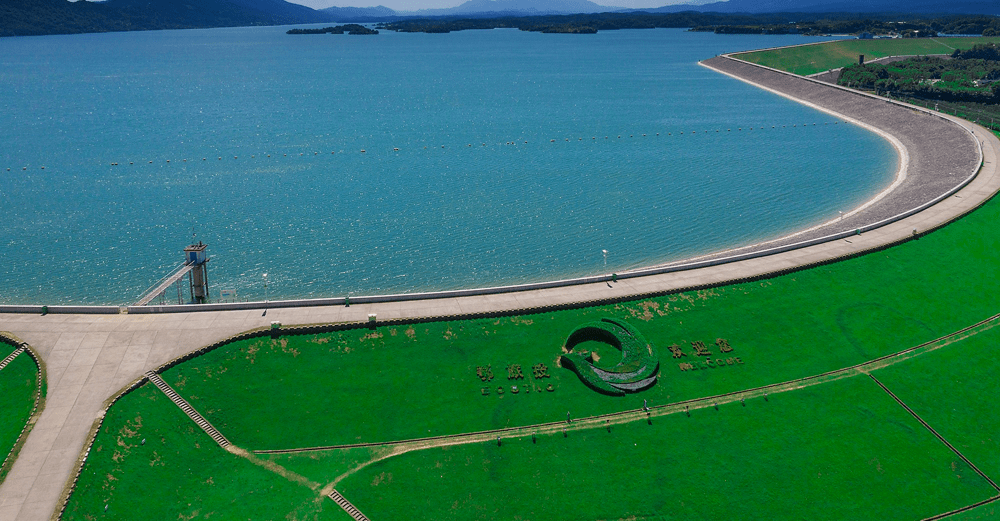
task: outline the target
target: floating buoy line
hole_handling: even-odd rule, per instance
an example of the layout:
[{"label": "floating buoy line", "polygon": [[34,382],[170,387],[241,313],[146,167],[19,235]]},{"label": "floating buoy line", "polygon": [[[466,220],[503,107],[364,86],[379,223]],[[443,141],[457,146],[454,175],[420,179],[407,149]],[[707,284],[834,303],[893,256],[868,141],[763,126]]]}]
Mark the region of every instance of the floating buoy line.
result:
[{"label": "floating buoy line", "polygon": [[[735,127],[736,132],[760,130],[777,130],[791,128],[819,127],[820,123],[794,123],[790,125],[771,125],[769,128],[765,126]],[[653,137],[660,137],[661,133],[657,132],[653,134],[641,133],[637,139],[635,134],[627,134],[615,135],[613,139],[619,140],[638,139]],[[716,129],[699,131],[691,130],[686,133],[691,135],[721,133],[723,129]],[[526,140],[520,143],[516,141],[508,141],[498,144],[498,146],[517,146],[521,144],[526,145],[530,142]],[[609,141],[613,138],[609,134],[602,137],[596,136],[591,136],[588,141],[597,142],[603,139]],[[847,124],[847,121],[838,120],[830,122],[822,122],[823,126],[830,125]],[[113,161],[106,164],[113,167],[123,166],[125,162]],[[406,150],[399,147],[391,147],[391,153],[397,154]],[[349,154],[349,152],[333,150],[330,155]],[[359,148],[357,154],[368,154],[367,148]],[[582,142],[587,141],[584,137],[577,137],[575,142]],[[324,152],[318,151],[313,151],[313,157],[317,157]],[[276,157],[270,153],[266,153],[261,156],[269,158]],[[565,137],[562,142],[573,142],[573,138]],[[414,149],[421,148],[426,151],[430,147],[418,145]],[[665,137],[673,137],[673,132],[665,132]],[[549,143],[559,143],[559,139],[549,139]],[[20,171],[29,171],[29,166],[22,166]],[[188,158],[183,158],[174,162],[188,162]],[[733,132],[734,128],[724,128],[725,132]],[[231,160],[238,161],[240,156],[234,155]],[[7,166],[6,171],[10,172],[16,168]],[[135,165],[136,161],[127,161],[127,165]],[[468,143],[465,148],[473,148],[474,144]],[[481,141],[481,147],[488,147],[487,143]],[[155,160],[147,160],[147,164],[155,164]],[[685,131],[679,131],[677,135],[686,135]],[[440,145],[440,149],[448,149],[447,145]],[[256,154],[251,154],[249,159],[256,159]],[[217,156],[217,161],[223,161],[223,156]],[[38,170],[45,170],[46,166],[38,166]],[[280,157],[288,157],[288,153],[282,153]],[[165,164],[171,164],[172,160],[166,159]],[[298,154],[299,158],[305,156],[305,152]],[[206,162],[208,157],[202,157],[201,161]]]}]

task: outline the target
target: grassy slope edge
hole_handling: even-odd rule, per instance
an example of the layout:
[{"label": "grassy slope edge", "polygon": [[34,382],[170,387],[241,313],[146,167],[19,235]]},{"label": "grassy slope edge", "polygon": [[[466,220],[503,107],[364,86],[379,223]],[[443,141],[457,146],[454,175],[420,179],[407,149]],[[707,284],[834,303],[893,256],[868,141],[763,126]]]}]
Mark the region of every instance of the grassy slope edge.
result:
[{"label": "grassy slope edge", "polygon": [[866,60],[891,56],[939,54],[950,54],[956,49],[968,49],[977,44],[1000,41],[998,37],[952,37],[950,38],[926,38],[879,40],[849,40],[741,53],[733,56],[746,61],[802,75],[808,75],[857,63],[858,56],[864,54]]}]

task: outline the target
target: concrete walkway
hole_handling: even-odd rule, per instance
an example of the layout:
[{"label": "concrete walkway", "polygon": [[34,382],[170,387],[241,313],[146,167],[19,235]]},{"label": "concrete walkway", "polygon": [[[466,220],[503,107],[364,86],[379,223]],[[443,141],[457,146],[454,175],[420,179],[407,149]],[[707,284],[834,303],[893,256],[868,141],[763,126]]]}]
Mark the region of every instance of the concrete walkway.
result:
[{"label": "concrete walkway", "polygon": [[74,471],[93,421],[102,413],[104,400],[129,383],[167,361],[234,334],[278,320],[284,324],[318,323],[366,320],[368,313],[377,313],[379,319],[444,316],[501,310],[514,310],[678,290],[730,281],[818,263],[906,239],[916,230],[925,232],[973,209],[1000,190],[1000,177],[996,167],[1000,142],[989,131],[960,120],[954,122],[971,129],[983,145],[985,165],[979,176],[961,192],[914,216],[860,236],[760,258],[694,270],[623,280],[611,285],[603,283],[503,294],[441,299],[329,307],[293,308],[142,315],[0,315],[0,330],[9,331],[30,344],[47,363],[48,391],[46,406],[6,480],[0,487],[0,520],[46,520],[60,509],[61,492]]}]

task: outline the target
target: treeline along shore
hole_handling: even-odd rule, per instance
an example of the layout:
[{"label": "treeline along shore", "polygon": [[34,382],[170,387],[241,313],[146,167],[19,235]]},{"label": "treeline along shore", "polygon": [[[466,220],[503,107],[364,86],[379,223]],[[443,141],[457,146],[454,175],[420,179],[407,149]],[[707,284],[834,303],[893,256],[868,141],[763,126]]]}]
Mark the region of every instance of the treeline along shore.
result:
[{"label": "treeline along shore", "polygon": [[[992,16],[937,16],[893,13],[880,14],[820,13],[737,14],[688,12],[672,13],[653,13],[638,11],[567,15],[480,17],[400,17],[396,20],[358,20],[354,18],[336,20],[334,14],[276,0],[200,0],[195,5],[168,0],[108,0],[101,2],[54,0],[16,0],[0,3],[0,36],[15,36],[266,25],[277,25],[353,21],[383,22],[376,27],[399,32],[445,33],[462,30],[507,28],[546,33],[592,34],[600,31],[628,29],[679,28],[720,33],[767,34],[891,34],[904,36],[933,36],[937,34],[1000,34],[1000,19]],[[370,34],[367,30],[348,34]],[[312,34],[305,30],[291,34]]]},{"label": "treeline along shore", "polygon": [[379,28],[400,32],[444,33],[463,30],[509,28],[533,32],[590,34],[605,30],[671,28],[682,28],[728,34],[800,34],[809,35],[870,33],[874,35],[898,35],[904,37],[926,37],[941,34],[960,34],[991,35],[1000,34],[1000,19],[992,16],[954,16],[934,17],[894,14],[864,16],[844,13],[824,14],[785,13],[752,15],[687,12],[665,14],[634,12],[544,16],[452,19],[442,18],[409,19],[378,24]]}]

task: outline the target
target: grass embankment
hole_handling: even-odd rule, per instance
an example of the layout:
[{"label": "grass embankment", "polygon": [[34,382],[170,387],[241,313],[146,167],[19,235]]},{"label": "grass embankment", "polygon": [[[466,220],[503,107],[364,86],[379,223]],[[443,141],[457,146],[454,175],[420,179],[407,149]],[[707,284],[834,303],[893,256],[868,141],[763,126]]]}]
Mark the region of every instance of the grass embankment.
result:
[{"label": "grass embankment", "polygon": [[319,484],[302,483],[293,476],[287,477],[222,449],[151,383],[125,396],[110,409],[95,442],[63,518],[67,520],[114,519],[136,520],[191,519],[235,519],[258,520],[291,519],[324,519],[350,521],[350,517],[331,501],[321,496]]},{"label": "grass embankment", "polygon": [[980,334],[948,347],[930,352],[899,364],[872,373],[901,400],[989,476],[996,480],[1000,475],[1000,417],[995,413],[1000,395],[1000,381],[996,377],[1000,364],[997,360],[1000,353],[1000,328],[996,328],[985,334]]},{"label": "grass embankment", "polygon": [[[35,403],[35,396],[37,392],[37,380],[38,368],[33,358],[26,351],[13,359],[0,373],[0,442],[0,464],[8,457],[30,417]],[[0,361],[15,350],[12,346],[0,343]],[[0,482],[4,478],[12,463],[12,459],[0,469]]]},{"label": "grass embankment", "polygon": [[[651,405],[791,379],[859,363],[955,331],[1000,311],[990,291],[1000,272],[1000,234],[993,225],[1000,217],[1000,201],[993,202],[941,230],[889,250],[764,281],[616,305],[511,318],[423,324],[402,327],[233,343],[167,372],[168,379],[237,444],[256,441],[266,448],[308,446],[317,441],[373,441],[390,435],[419,437],[428,425],[464,432],[540,418],[564,420],[567,403],[574,414],[637,408],[646,397]],[[406,511],[424,490],[413,486],[411,498],[396,488],[380,500],[364,488],[402,479],[441,464],[430,492],[451,489],[457,518],[477,518],[480,504],[493,505],[503,489],[523,492],[528,483],[544,492],[564,475],[572,483],[585,483],[591,496],[613,482],[623,498],[636,498],[678,481],[685,507],[662,497],[656,508],[696,508],[708,518],[759,507],[770,516],[800,517],[791,505],[827,505],[807,514],[851,517],[848,489],[875,490],[875,502],[918,517],[951,510],[988,498],[975,476],[927,442],[926,435],[880,397],[874,383],[855,376],[850,385],[831,383],[761,399],[695,411],[690,418],[680,414],[613,427],[611,437],[602,429],[507,442],[502,446],[527,457],[494,464],[493,443],[416,452],[388,459],[338,484],[364,512]],[[112,485],[115,505],[139,496],[160,506],[194,510],[254,517],[258,495],[245,492],[275,487],[268,497],[290,498],[263,512],[313,516],[318,485],[329,483],[367,459],[377,459],[383,448],[265,457],[316,484],[309,488],[219,449],[155,389],[145,387],[113,406],[70,505],[78,516],[100,512]],[[587,389],[574,375],[551,364],[571,328],[599,316],[623,316],[661,349],[662,382],[649,391],[617,400]],[[509,387],[504,363],[520,363],[526,376],[534,362],[546,362],[557,391],[482,396],[475,366],[493,365],[494,383]],[[689,342],[702,339],[714,353],[713,338],[725,337],[745,364],[681,373],[664,347],[675,341],[694,359]],[[651,450],[635,472],[605,461],[605,452],[628,451],[626,433]],[[590,508],[603,516],[608,506],[567,492],[553,500],[564,509]],[[944,378],[956,378],[972,365],[985,372],[999,369],[989,358],[953,368]],[[990,438],[981,428],[954,422],[971,440]],[[764,490],[771,476],[769,466],[794,479]],[[149,483],[165,484],[152,500],[138,491]],[[542,447],[582,459],[571,466],[564,456],[535,453]],[[621,517],[645,509],[625,501]],[[497,471],[469,477],[464,469],[479,467]],[[171,448],[152,455],[149,439]],[[775,508],[769,511],[756,495],[770,496]],[[603,359],[614,359],[607,346],[598,347]],[[140,436],[147,437],[147,446],[134,447]],[[987,451],[972,459],[999,457]],[[115,446],[131,452],[115,456]],[[891,389],[899,383],[885,376]]]},{"label": "grass embankment", "polygon": [[947,521],[974,521],[993,520],[1000,519],[1000,501],[996,501],[962,512],[947,517]]},{"label": "grass embankment", "polygon": [[[518,317],[423,324],[307,336],[237,342],[167,371],[163,377],[236,444],[249,449],[277,449],[398,440],[564,420],[569,410],[574,418],[640,408],[644,398],[652,406],[791,380],[861,363],[952,332],[1000,311],[991,293],[981,288],[995,286],[1000,272],[1000,236],[994,224],[1000,217],[1000,203],[994,202],[943,230],[879,253],[767,280],[620,304]],[[620,398],[595,394],[570,371],[555,365],[566,337],[576,326],[605,316],[628,320],[660,350],[661,381],[649,391]],[[697,360],[690,345],[693,341],[705,341],[714,359],[739,357],[743,363],[699,371],[681,371],[677,363]],[[511,385],[554,386],[554,392],[511,393]],[[490,366],[495,378],[486,385],[477,377],[475,368]],[[508,380],[506,366],[519,363],[525,380]],[[550,377],[532,381],[532,366],[545,363]],[[617,352],[607,346],[596,348],[602,360],[615,361]],[[715,339],[725,338],[734,350],[721,358]],[[666,347],[679,344],[687,356],[675,360]],[[505,387],[505,395],[497,396],[496,387]],[[490,396],[481,395],[481,387],[489,387]]]},{"label": "grass embankment", "polygon": [[[379,519],[407,511],[407,519],[579,519],[584,518],[715,519],[729,512],[751,519],[799,518],[834,519],[855,518],[918,519],[970,505],[993,496],[994,490],[864,374],[737,403],[642,421],[559,434],[492,441],[413,452],[376,462],[341,480],[336,487],[368,515]],[[136,507],[155,520],[174,509],[184,515],[267,518],[286,512],[289,519],[346,519],[323,498],[321,488],[367,460],[378,460],[388,451],[380,447],[265,456],[281,468],[269,470],[220,449],[149,384],[118,403],[107,418],[67,515],[71,520],[102,512],[106,500],[110,517],[135,517]],[[984,404],[1000,395],[1000,385],[985,376],[996,370],[992,351],[1000,337],[1000,329],[986,326],[972,336],[877,371],[879,378],[902,397],[914,388],[950,406],[972,397]],[[993,442],[977,453],[965,449],[962,438],[979,434],[974,424],[978,407],[961,419],[921,415],[988,473],[993,468],[982,463],[998,459],[1000,450]],[[961,373],[965,360],[980,368],[967,378],[982,381],[964,392],[935,394],[941,380]],[[939,369],[932,386],[919,379],[897,389],[893,371],[904,377],[927,368]],[[141,483],[156,483],[163,501],[151,499]],[[939,420],[956,425],[956,433],[940,428]],[[257,510],[266,491],[269,510]],[[598,492],[614,489],[613,501]],[[952,386],[960,390],[968,383],[964,378]]]},{"label": "grass embankment", "polygon": [[999,37],[953,37],[947,38],[892,39],[866,40],[847,40],[761,51],[741,53],[733,56],[743,60],[802,75],[812,74],[857,63],[859,54],[864,54],[866,60],[890,56],[940,54],[950,54],[956,49],[969,49],[978,44],[1000,42]]},{"label": "grass embankment", "polygon": [[853,378],[741,403],[654,419],[652,423],[640,422],[563,435],[504,440],[500,447],[494,442],[417,451],[376,463],[342,481],[337,488],[372,518],[392,518],[394,512],[408,512],[407,519],[656,519],[884,519],[917,520],[995,496],[994,489],[940,442],[866,376]]}]

